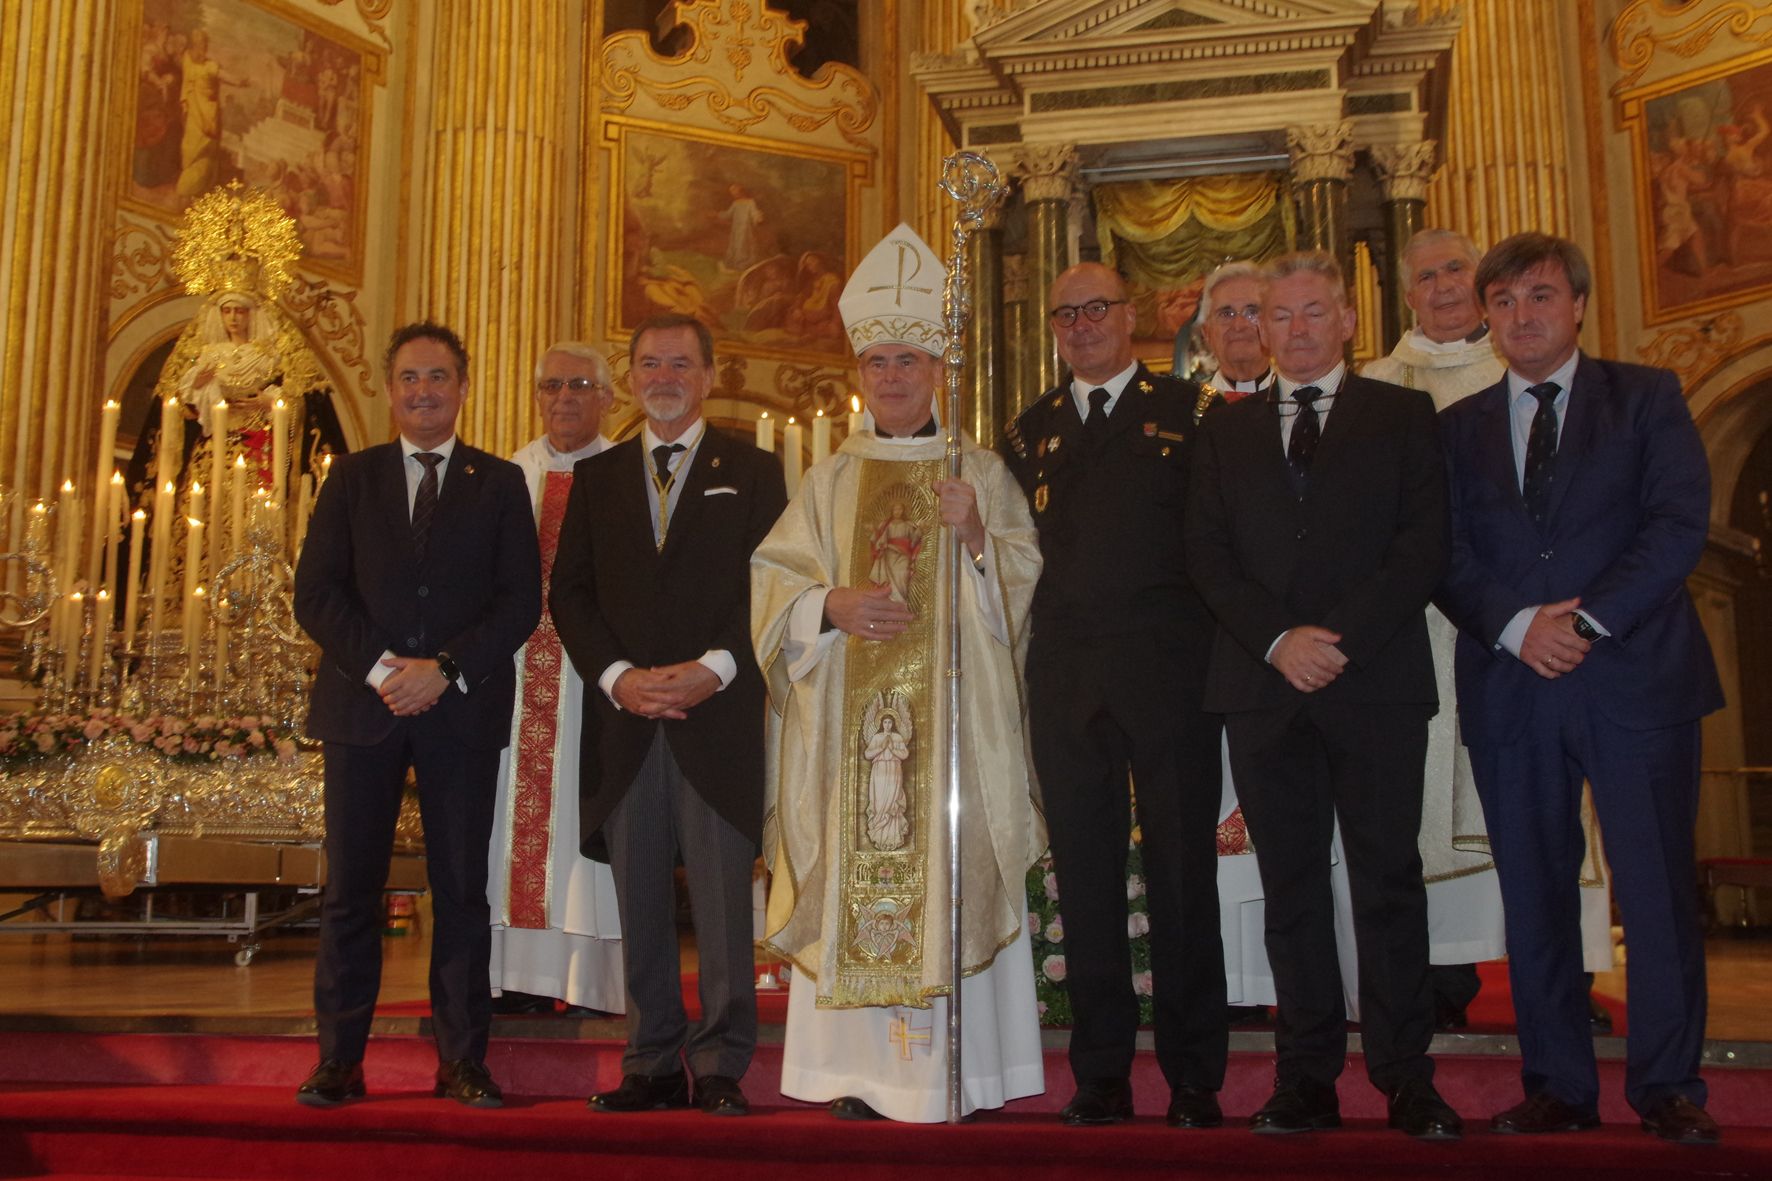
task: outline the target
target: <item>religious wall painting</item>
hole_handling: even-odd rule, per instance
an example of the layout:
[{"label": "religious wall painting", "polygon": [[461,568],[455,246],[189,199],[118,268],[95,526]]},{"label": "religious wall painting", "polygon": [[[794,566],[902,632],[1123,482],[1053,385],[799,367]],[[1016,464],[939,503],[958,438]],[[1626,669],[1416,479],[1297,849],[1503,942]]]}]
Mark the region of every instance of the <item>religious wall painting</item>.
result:
[{"label": "religious wall painting", "polygon": [[723,349],[773,358],[849,361],[849,349],[837,303],[854,254],[859,185],[869,177],[870,161],[861,154],[777,143],[706,131],[691,133],[633,120],[606,118],[604,139],[611,149],[611,202],[616,247],[608,271],[605,331],[612,340],[624,337],[645,317],[667,311],[691,315],[707,323]]},{"label": "religious wall painting", "polygon": [[124,59],[130,75],[124,88],[125,128],[120,199],[126,207],[172,223],[199,196],[233,179],[274,193],[285,212],[296,220],[305,249],[304,266],[351,283],[361,282],[372,87],[384,78],[384,53],[372,45],[274,0],[142,0],[139,23]]},{"label": "religious wall painting", "polygon": [[1639,253],[1645,299],[1644,322],[1651,325],[1731,307],[1772,295],[1772,53],[1763,53],[1693,73],[1626,95],[1622,103],[1623,124],[1631,138]]}]

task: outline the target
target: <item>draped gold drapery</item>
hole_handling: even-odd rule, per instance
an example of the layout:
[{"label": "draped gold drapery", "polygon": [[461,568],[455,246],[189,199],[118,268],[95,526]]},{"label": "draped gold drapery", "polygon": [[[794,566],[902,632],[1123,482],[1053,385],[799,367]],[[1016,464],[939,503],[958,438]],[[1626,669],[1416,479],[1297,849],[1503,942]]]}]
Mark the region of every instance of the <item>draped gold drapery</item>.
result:
[{"label": "draped gold drapery", "polygon": [[1098,242],[1103,260],[1138,285],[1157,289],[1176,288],[1202,277],[1227,259],[1263,259],[1286,251],[1295,237],[1294,219],[1284,174],[1264,173],[1100,184],[1093,192]]}]

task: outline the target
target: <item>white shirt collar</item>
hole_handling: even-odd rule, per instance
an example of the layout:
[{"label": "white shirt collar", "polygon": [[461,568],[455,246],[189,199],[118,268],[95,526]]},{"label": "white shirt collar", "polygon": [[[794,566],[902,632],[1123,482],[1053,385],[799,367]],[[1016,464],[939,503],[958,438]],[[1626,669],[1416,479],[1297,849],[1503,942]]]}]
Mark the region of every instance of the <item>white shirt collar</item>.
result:
[{"label": "white shirt collar", "polygon": [[579,460],[601,452],[608,447],[608,440],[599,434],[583,447],[570,452],[561,452],[553,446],[549,437],[545,434],[539,439],[545,454],[551,463],[562,464],[568,469]]},{"label": "white shirt collar", "polygon": [[1109,395],[1104,411],[1111,413],[1118,399],[1137,372],[1139,363],[1136,358],[1124,369],[1100,385],[1085,383],[1074,375],[1071,384],[1073,400],[1080,417],[1087,421],[1090,410],[1088,397],[1097,388],[1105,389]]},{"label": "white shirt collar", "polygon": [[1265,388],[1274,375],[1271,368],[1264,371],[1256,380],[1234,380],[1229,378],[1221,368],[1214,372],[1208,382],[1215,390],[1237,392],[1255,392]]},{"label": "white shirt collar", "polygon": [[[685,455],[694,451],[705,432],[705,420],[699,418],[672,442],[683,446]],[[648,454],[661,445],[668,445],[656,435],[648,421],[643,429],[643,444]]]},{"label": "white shirt collar", "polygon": [[[428,450],[431,454],[442,455],[446,465],[458,440],[458,435],[452,434],[446,441]],[[427,450],[411,442],[402,434],[399,440],[402,448],[403,459],[411,459],[414,455]]]},{"label": "white shirt collar", "polygon": [[[1563,401],[1569,393],[1580,357],[1580,352],[1577,348],[1562,365],[1545,379],[1559,386],[1558,401]],[[1526,390],[1539,383],[1531,382],[1517,374],[1510,366],[1506,375],[1508,385],[1510,405],[1517,405],[1522,398],[1530,397]]]},{"label": "white shirt collar", "polygon": [[1327,394],[1332,395],[1337,392],[1344,379],[1346,371],[1346,362],[1338,362],[1333,368],[1314,381],[1308,382],[1295,381],[1275,372],[1281,399],[1290,400],[1294,391],[1304,386],[1315,386]]}]

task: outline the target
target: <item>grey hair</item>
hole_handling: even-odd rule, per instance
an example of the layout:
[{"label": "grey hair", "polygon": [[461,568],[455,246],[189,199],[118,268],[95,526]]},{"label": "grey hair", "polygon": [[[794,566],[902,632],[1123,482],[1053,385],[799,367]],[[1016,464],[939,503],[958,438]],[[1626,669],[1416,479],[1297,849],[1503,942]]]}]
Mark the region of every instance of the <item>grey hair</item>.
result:
[{"label": "grey hair", "polygon": [[605,385],[613,385],[612,374],[606,357],[593,346],[585,342],[568,340],[554,343],[547,348],[538,360],[535,367],[535,380],[540,381],[543,376],[547,356],[555,352],[590,362],[596,372],[598,381]]},{"label": "grey hair", "polygon": [[1253,261],[1236,260],[1224,263],[1214,270],[1204,282],[1199,302],[1199,318],[1203,322],[1210,309],[1213,293],[1221,283],[1237,279],[1251,279],[1259,282],[1263,280],[1262,268]]},{"label": "grey hair", "polygon": [[1269,261],[1262,269],[1262,278],[1268,283],[1279,281],[1301,273],[1316,274],[1332,282],[1337,289],[1346,295],[1346,280],[1340,264],[1332,254],[1319,250],[1304,250],[1285,254]]},{"label": "grey hair", "polygon": [[1474,266],[1483,256],[1471,238],[1459,232],[1443,228],[1427,228],[1414,233],[1406,243],[1400,255],[1405,281],[1409,281],[1410,259],[1417,250],[1426,249],[1439,244],[1451,244],[1457,246]]}]

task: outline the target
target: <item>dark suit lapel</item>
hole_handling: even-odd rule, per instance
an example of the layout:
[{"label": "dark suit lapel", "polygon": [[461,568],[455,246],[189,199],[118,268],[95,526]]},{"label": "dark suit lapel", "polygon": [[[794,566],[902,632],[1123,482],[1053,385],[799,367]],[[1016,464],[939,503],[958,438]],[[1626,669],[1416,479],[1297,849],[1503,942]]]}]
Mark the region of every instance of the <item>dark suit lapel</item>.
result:
[{"label": "dark suit lapel", "polygon": [[427,547],[427,560],[448,544],[448,539],[459,535],[455,524],[469,513],[483,478],[481,467],[477,460],[483,460],[484,454],[458,441],[444,475]]},{"label": "dark suit lapel", "polygon": [[616,502],[610,506],[612,515],[610,519],[617,522],[636,552],[657,557],[657,548],[653,536],[653,515],[646,489],[651,480],[650,459],[645,447],[643,433],[619,445],[616,450],[625,448],[627,453],[617,462],[613,493]]},{"label": "dark suit lapel", "polygon": [[1117,400],[1109,416],[1105,438],[1112,438],[1152,420],[1149,408],[1153,388],[1148,371],[1140,364]]},{"label": "dark suit lapel", "polygon": [[1279,391],[1276,382],[1252,394],[1248,400],[1259,403],[1259,412],[1251,414],[1245,442],[1247,454],[1241,458],[1251,471],[1261,473],[1265,494],[1288,501],[1295,500],[1299,492],[1286,456],[1278,403]]},{"label": "dark suit lapel", "polygon": [[1515,464],[1510,399],[1506,373],[1497,384],[1474,396],[1479,399],[1478,453],[1482,476],[1494,483],[1524,523],[1531,524],[1525,505]]},{"label": "dark suit lapel", "polygon": [[1559,440],[1547,520],[1554,520],[1559,507],[1579,473],[1592,447],[1598,424],[1611,393],[1605,370],[1583,353],[1579,359],[1565,409],[1566,417]]},{"label": "dark suit lapel", "polygon": [[692,535],[703,509],[707,489],[720,483],[713,477],[724,472],[727,462],[724,438],[710,426],[704,425],[703,435],[689,463],[677,473],[677,480],[682,482],[675,511],[670,515],[665,545],[660,556],[667,560],[685,544],[684,538]]},{"label": "dark suit lapel", "polygon": [[384,460],[377,463],[373,477],[373,494],[378,504],[386,533],[392,544],[398,547],[403,561],[410,562],[416,557],[412,546],[411,515],[404,465],[406,461],[402,444],[397,440],[388,446]]},{"label": "dark suit lapel", "polygon": [[1345,440],[1356,434],[1358,420],[1365,412],[1368,401],[1359,378],[1347,372],[1335,394],[1323,425],[1321,438],[1315,455],[1311,463],[1309,481],[1320,485],[1324,474],[1332,470],[1337,459],[1346,448]]}]

